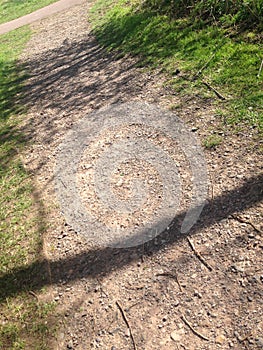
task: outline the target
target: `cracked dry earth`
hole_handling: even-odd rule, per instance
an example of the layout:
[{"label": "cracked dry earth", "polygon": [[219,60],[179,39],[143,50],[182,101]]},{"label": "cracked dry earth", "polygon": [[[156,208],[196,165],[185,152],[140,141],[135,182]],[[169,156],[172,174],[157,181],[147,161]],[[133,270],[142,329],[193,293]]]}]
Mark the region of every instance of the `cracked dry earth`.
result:
[{"label": "cracked dry earth", "polygon": [[[98,45],[90,30],[87,15],[91,4],[84,3],[36,23],[32,26],[34,33],[21,58],[31,76],[25,85],[24,102],[30,109],[21,127],[31,141],[23,157],[23,162],[35,181],[35,198],[44,205],[39,210],[39,219],[49,224],[44,237],[44,255],[47,262],[49,275],[46,285],[48,292],[45,297],[57,303],[57,332],[49,342],[52,349],[65,349],[144,350],[184,349],[188,350],[245,349],[263,349],[262,298],[263,294],[262,247],[262,159],[259,150],[260,143],[253,128],[237,133],[224,124],[213,108],[213,96],[204,102],[197,96],[184,101],[164,85],[165,77],[158,71],[149,71],[136,67],[136,59],[127,56],[120,58],[108,53]],[[84,116],[93,111],[112,104],[129,101],[154,103],[165,109],[180,102],[182,107],[177,110],[177,114],[201,141],[215,130],[220,132],[224,142],[215,149],[204,150],[209,176],[209,191],[206,205],[198,222],[187,235],[180,234],[181,215],[177,215],[172,225],[155,239],[139,247],[116,249],[96,246],[68,225],[60,210],[54,189],[54,167],[56,163],[57,149],[67,132]],[[157,173],[142,164],[139,168],[141,175],[158,177]],[[190,241],[203,258],[202,262],[190,245]],[[128,327],[121,309],[127,317]],[[185,170],[179,169],[182,178]]]}]

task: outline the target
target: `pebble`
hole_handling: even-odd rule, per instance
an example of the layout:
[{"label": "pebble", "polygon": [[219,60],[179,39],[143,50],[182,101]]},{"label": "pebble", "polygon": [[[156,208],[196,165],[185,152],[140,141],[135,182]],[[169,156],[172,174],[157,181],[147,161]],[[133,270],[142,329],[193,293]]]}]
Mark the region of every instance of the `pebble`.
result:
[{"label": "pebble", "polygon": [[179,304],[179,300],[175,300],[173,304],[173,306],[177,307]]},{"label": "pebble", "polygon": [[215,341],[217,344],[221,344],[225,343],[226,339],[224,335],[221,334],[217,336],[215,340]]},{"label": "pebble", "polygon": [[258,337],[260,338],[257,338],[256,342],[258,347],[260,348],[258,349],[263,349],[263,338],[262,337]]},{"label": "pebble", "polygon": [[73,342],[71,341],[69,341],[67,345],[67,349],[73,349]]},{"label": "pebble", "polygon": [[181,339],[181,334],[176,331],[173,331],[170,335],[171,339],[176,342],[179,342]]},{"label": "pebble", "polygon": [[200,300],[202,298],[202,294],[197,291],[195,291],[194,294],[194,296],[198,297]]}]

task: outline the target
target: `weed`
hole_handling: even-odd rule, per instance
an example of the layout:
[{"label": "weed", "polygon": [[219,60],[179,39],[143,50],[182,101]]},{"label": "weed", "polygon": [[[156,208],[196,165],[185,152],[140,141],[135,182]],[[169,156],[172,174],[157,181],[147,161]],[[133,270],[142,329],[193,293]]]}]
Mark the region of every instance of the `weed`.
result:
[{"label": "weed", "polygon": [[222,137],[218,135],[211,135],[207,137],[206,137],[204,141],[203,142],[203,146],[208,149],[213,149],[217,147],[217,146],[221,144],[222,140]]}]

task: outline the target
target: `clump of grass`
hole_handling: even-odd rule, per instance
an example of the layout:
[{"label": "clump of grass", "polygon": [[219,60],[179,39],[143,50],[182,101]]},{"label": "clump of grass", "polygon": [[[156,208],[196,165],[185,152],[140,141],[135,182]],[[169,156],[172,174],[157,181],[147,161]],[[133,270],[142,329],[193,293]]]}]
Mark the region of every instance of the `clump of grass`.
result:
[{"label": "clump of grass", "polygon": [[[206,97],[211,96],[221,109],[227,111],[229,116],[226,121],[232,123],[247,123],[254,126],[262,133],[263,109],[263,71],[259,76],[259,70],[262,59],[262,46],[260,33],[252,28],[241,34],[237,34],[234,26],[226,30],[223,26],[205,22],[202,16],[196,17],[194,21],[190,15],[178,16],[174,19],[163,11],[158,11],[148,6],[143,7],[137,2],[128,2],[124,0],[110,0],[106,1],[99,0],[95,4],[90,15],[94,32],[100,43],[110,50],[121,50],[126,53],[132,53],[141,57],[141,64],[148,65],[152,67],[162,67],[164,71],[170,75],[170,84],[181,95],[197,94]],[[208,91],[201,81],[206,81],[224,96],[226,96],[226,101],[220,102],[212,91]],[[175,75],[174,71],[180,71],[181,75]]]},{"label": "clump of grass", "polygon": [[[17,126],[23,117],[22,112],[24,108],[19,105],[17,97],[20,93],[26,76],[22,66],[18,64],[17,59],[20,52],[30,37],[30,30],[25,27],[0,37],[0,230],[1,234],[0,247],[0,306],[1,310],[0,325],[0,349],[48,349],[48,337],[54,330],[53,323],[48,328],[46,323],[50,322],[54,305],[47,302],[41,302],[29,293],[31,287],[37,284],[38,278],[45,278],[44,264],[37,264],[41,255],[43,226],[37,225],[36,220],[43,220],[39,215],[39,211],[34,202],[32,194],[33,186],[31,179],[19,157],[27,141]],[[38,267],[37,272],[29,268],[34,265]],[[23,269],[28,272],[22,274]]]},{"label": "clump of grass", "polygon": [[27,14],[50,4],[56,1],[57,0],[4,0],[0,0],[0,24],[3,23],[7,22]]},{"label": "clump of grass", "polygon": [[55,328],[55,320],[52,316],[55,308],[54,302],[36,302],[33,297],[23,292],[19,297],[13,298],[8,298],[6,301],[6,305],[2,312],[5,320],[4,324],[1,325],[0,330],[0,345],[1,349],[11,350],[20,349],[47,349],[47,339],[46,339]]},{"label": "clump of grass", "polygon": [[184,17],[191,18],[194,22],[196,19],[201,19],[208,23],[213,23],[224,27],[231,26],[229,27],[238,26],[242,29],[246,28],[256,28],[259,30],[263,28],[263,0],[229,0],[225,1],[219,0],[208,0],[206,1],[198,0],[146,0],[142,3],[142,8],[151,10],[158,14],[164,14],[174,19]]},{"label": "clump of grass", "polygon": [[217,146],[221,144],[223,140],[221,136],[214,134],[216,135],[211,135],[205,138],[203,142],[203,146],[208,149],[215,149]]}]

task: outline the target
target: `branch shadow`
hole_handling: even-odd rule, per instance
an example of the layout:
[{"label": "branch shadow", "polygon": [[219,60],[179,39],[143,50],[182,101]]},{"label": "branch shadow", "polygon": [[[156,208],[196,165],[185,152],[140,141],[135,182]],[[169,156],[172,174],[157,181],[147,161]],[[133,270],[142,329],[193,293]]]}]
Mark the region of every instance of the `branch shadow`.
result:
[{"label": "branch shadow", "polygon": [[[138,72],[135,68],[138,61],[128,58],[123,60],[118,56],[109,53],[99,45],[90,33],[80,39],[70,43],[66,40],[57,48],[40,53],[23,63],[23,68],[30,72],[30,78],[26,83],[21,99],[21,103],[28,108],[37,107],[40,112],[40,118],[33,118],[20,129],[26,136],[28,142],[38,137],[43,144],[56,144],[58,134],[70,129],[74,119],[71,114],[77,113],[81,115],[109,104],[128,101],[139,96],[145,84],[145,79],[138,79]],[[57,283],[61,280],[73,281],[85,277],[94,277],[103,276],[130,263],[134,258],[132,252],[139,252],[139,254],[156,254],[164,245],[168,246],[177,242],[187,236],[180,233],[180,227],[186,213],[176,216],[169,230],[161,233],[158,237],[159,245],[152,241],[141,246],[124,249],[102,248],[79,254],[67,259],[51,262],[42,257],[27,267],[20,267],[0,276],[0,300],[30,290],[38,290],[45,286]],[[263,197],[262,186],[263,177],[262,174],[246,180],[242,186],[231,191],[224,193],[206,205],[198,222],[187,235],[193,235],[203,229],[210,226],[235,212],[239,212],[261,201]],[[40,200],[36,194],[35,201],[40,204],[38,222],[44,224],[46,215],[40,203]],[[42,157],[34,172],[41,172],[48,163],[48,158]],[[54,115],[45,114],[47,109],[55,110]],[[59,119],[56,113],[62,113]],[[64,126],[57,125],[62,121]]]},{"label": "branch shadow", "polygon": [[[201,216],[197,224],[193,227],[189,233],[185,234],[180,234],[180,228],[186,212],[176,216],[169,230],[161,233],[158,237],[159,245],[152,240],[141,246],[123,249],[115,249],[111,248],[95,249],[88,252],[80,254],[70,258],[49,263],[52,276],[50,281],[47,268],[48,262],[44,259],[36,262],[25,268],[20,268],[6,274],[0,278],[1,291],[0,301],[10,296],[10,285],[16,286],[16,294],[26,290],[39,290],[44,286],[57,283],[62,280],[67,281],[72,281],[80,279],[84,277],[100,277],[108,275],[113,271],[127,265],[136,258],[132,252],[142,253],[150,255],[157,253],[164,245],[169,246],[183,239],[187,236],[192,236],[201,230],[229,217],[231,214],[242,211],[263,200],[263,173],[245,181],[241,187],[232,190],[216,198],[205,207]],[[39,276],[40,270],[42,275],[41,281]]]}]

